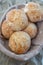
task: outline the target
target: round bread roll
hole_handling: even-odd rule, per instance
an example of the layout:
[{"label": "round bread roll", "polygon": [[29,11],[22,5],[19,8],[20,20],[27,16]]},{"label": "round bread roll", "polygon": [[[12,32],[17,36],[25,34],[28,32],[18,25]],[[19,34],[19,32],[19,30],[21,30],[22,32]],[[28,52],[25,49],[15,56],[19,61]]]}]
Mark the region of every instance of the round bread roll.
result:
[{"label": "round bread roll", "polygon": [[25,30],[23,30],[29,34],[31,38],[34,38],[36,36],[37,32],[37,28],[35,24],[33,23],[29,23],[29,24]]},{"label": "round bread roll", "polygon": [[16,32],[12,34],[9,40],[9,46],[12,51],[18,54],[22,54],[27,52],[30,48],[31,43],[31,39],[29,35],[25,32],[21,31],[17,32]]},{"label": "round bread roll", "polygon": [[40,6],[39,4],[32,2],[31,2],[27,4],[26,5],[24,9],[24,10],[31,22],[35,22],[34,23],[42,20],[41,15],[42,17]]},{"label": "round bread roll", "polygon": [[40,5],[38,3],[32,2],[28,2],[25,7],[26,8],[29,10],[31,10],[40,9]]},{"label": "round bread roll", "polygon": [[9,22],[5,20],[4,20],[2,24],[2,28],[0,29],[2,29],[2,33],[5,38],[9,39],[9,38],[13,32],[13,31],[9,25]]},{"label": "round bread roll", "polygon": [[6,20],[8,20],[13,23],[12,29],[15,31],[19,31],[24,29],[28,24],[28,20],[26,15],[22,10],[18,9],[13,9],[9,11],[6,16]]}]

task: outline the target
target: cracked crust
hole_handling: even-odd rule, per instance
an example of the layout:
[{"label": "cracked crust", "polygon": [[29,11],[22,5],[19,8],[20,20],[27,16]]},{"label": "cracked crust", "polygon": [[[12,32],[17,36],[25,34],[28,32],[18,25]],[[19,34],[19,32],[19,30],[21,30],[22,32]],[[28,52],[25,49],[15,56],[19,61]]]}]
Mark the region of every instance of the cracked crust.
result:
[{"label": "cracked crust", "polygon": [[2,24],[2,28],[1,28],[3,36],[8,39],[10,39],[8,38],[12,35],[13,31],[9,25],[9,22],[5,20],[4,20]]},{"label": "cracked crust", "polygon": [[28,19],[26,15],[22,10],[18,9],[13,9],[9,11],[6,16],[6,20],[8,20],[13,23],[12,29],[15,31],[18,31],[23,30],[26,26],[27,28],[28,23]]},{"label": "cracked crust", "polygon": [[33,23],[29,23],[29,24],[25,30],[23,30],[29,34],[31,38],[34,38],[37,34],[37,26]]},{"label": "cracked crust", "polygon": [[42,20],[42,15],[40,5],[36,3],[32,2],[31,2],[27,4],[26,5],[24,9],[24,11],[27,15],[30,20],[30,21],[35,23]]},{"label": "cracked crust", "polygon": [[9,46],[12,51],[18,54],[21,54],[27,52],[30,48],[31,43],[31,39],[29,35],[26,33],[22,31],[18,31],[20,32],[16,32],[12,34],[9,40]]}]

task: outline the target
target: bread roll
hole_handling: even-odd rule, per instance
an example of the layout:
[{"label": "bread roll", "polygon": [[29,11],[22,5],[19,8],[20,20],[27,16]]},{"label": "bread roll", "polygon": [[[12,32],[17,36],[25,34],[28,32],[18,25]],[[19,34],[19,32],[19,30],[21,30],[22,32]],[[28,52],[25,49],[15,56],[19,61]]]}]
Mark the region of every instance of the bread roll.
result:
[{"label": "bread roll", "polygon": [[26,26],[27,28],[28,22],[28,20],[26,14],[24,13],[25,12],[19,9],[13,9],[9,11],[6,16],[6,20],[8,20],[13,23],[12,29],[15,31],[18,31],[23,30]]},{"label": "bread roll", "polygon": [[2,24],[2,28],[1,28],[3,36],[8,39],[10,39],[8,38],[12,35],[13,31],[10,26],[8,21],[4,20]]},{"label": "bread roll", "polygon": [[15,53],[20,54],[26,53],[30,48],[31,43],[31,39],[29,35],[25,32],[21,31],[17,32],[16,32],[12,34],[9,40],[9,46],[11,50]]},{"label": "bread roll", "polygon": [[39,4],[33,2],[29,2],[28,5],[27,3],[24,9],[25,12],[30,20],[30,21],[35,23],[42,20],[42,18],[41,9]]},{"label": "bread roll", "polygon": [[29,24],[25,30],[23,30],[29,34],[31,38],[34,38],[37,34],[37,28],[35,24],[33,23],[29,23]]}]

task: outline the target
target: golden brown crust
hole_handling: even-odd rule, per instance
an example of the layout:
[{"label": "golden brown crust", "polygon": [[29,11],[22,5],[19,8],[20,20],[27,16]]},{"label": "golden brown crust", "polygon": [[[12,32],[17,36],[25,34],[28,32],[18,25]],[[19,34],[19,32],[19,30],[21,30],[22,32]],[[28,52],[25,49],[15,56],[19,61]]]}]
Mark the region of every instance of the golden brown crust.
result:
[{"label": "golden brown crust", "polygon": [[4,20],[2,24],[2,33],[4,37],[8,39],[11,35],[13,32],[10,26],[9,27],[9,22],[5,20]]},{"label": "golden brown crust", "polygon": [[6,16],[6,20],[8,20],[13,23],[13,30],[16,31],[23,30],[26,26],[27,28],[28,22],[28,20],[26,15],[22,10],[18,9],[12,9],[12,10],[8,12]]},{"label": "golden brown crust", "polygon": [[32,39],[33,38],[37,35],[37,28],[35,24],[34,23],[30,23],[26,29],[24,31],[28,33]]},{"label": "golden brown crust", "polygon": [[24,9],[25,12],[26,10],[26,13],[31,22],[35,22],[34,23],[42,20],[42,16],[40,6],[39,4],[32,2],[31,2],[27,4],[26,5]]},{"label": "golden brown crust", "polygon": [[41,16],[42,16],[40,11],[38,10],[32,10],[28,12],[27,13],[27,14],[29,18],[31,21],[31,22],[35,22],[34,23],[42,20]]},{"label": "golden brown crust", "polygon": [[31,9],[29,10],[35,9],[39,9],[40,7],[41,6],[37,3],[33,2],[30,2],[26,4],[26,8]]},{"label": "golden brown crust", "polygon": [[13,33],[9,40],[9,46],[12,51],[16,53],[21,54],[27,52],[30,47],[31,43],[31,41],[30,36],[26,33],[22,31],[17,32]]}]

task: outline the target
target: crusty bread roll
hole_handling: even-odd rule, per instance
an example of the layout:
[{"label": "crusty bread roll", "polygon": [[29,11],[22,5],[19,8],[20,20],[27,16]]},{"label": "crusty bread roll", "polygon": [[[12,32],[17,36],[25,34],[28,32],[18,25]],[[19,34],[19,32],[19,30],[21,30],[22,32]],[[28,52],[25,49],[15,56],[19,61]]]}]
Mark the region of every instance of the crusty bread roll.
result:
[{"label": "crusty bread roll", "polygon": [[12,29],[15,31],[19,31],[24,29],[28,24],[28,19],[25,13],[23,13],[25,12],[19,9],[13,9],[9,11],[6,16],[6,20],[8,20],[13,23]]},{"label": "crusty bread roll", "polygon": [[23,30],[29,34],[31,38],[34,38],[36,36],[37,32],[37,26],[33,23],[29,23],[26,29]]},{"label": "crusty bread roll", "polygon": [[37,3],[33,2],[28,2],[25,7],[30,10],[33,10],[41,8],[39,7],[41,6]]},{"label": "crusty bread roll", "polygon": [[12,34],[9,40],[9,46],[12,51],[18,54],[21,54],[27,52],[30,48],[31,43],[31,39],[29,35],[25,32],[21,31],[17,32],[16,32]]},{"label": "crusty bread roll", "polygon": [[30,21],[35,23],[42,20],[42,16],[40,6],[39,4],[32,2],[28,2],[30,3],[26,4],[24,10],[30,20]]},{"label": "crusty bread roll", "polygon": [[4,20],[2,24],[1,31],[2,29],[2,33],[5,38],[9,39],[9,38],[13,32],[13,31],[10,26],[8,21]]}]

